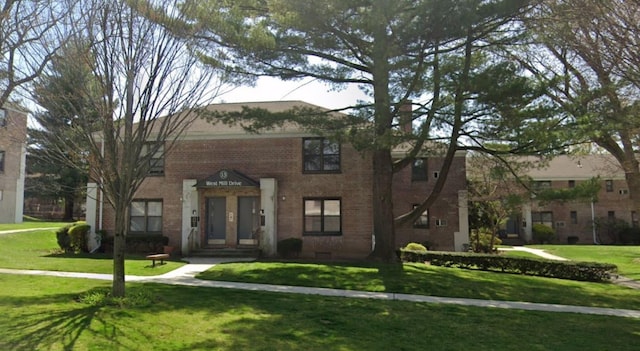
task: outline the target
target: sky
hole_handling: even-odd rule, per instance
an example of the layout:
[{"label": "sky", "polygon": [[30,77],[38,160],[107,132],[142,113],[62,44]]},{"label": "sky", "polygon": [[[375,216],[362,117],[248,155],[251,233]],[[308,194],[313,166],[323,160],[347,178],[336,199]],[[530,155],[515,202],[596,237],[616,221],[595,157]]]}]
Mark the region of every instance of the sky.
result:
[{"label": "sky", "polygon": [[337,91],[331,91],[331,87],[314,80],[309,79],[298,81],[282,81],[276,78],[264,77],[260,77],[255,87],[239,87],[216,97],[215,102],[224,102],[228,103],[235,102],[283,101],[299,100],[319,106],[331,109],[336,109],[355,104],[359,100],[368,100],[366,95],[359,90],[356,86],[352,85],[343,90]]}]

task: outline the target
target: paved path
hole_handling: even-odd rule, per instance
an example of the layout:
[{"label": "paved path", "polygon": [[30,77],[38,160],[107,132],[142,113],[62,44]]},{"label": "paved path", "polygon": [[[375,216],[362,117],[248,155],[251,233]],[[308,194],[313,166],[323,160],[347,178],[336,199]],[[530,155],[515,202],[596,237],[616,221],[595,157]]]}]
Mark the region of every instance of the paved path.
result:
[{"label": "paved path", "polygon": [[6,234],[10,234],[17,233],[34,231],[43,230],[51,230],[60,228],[58,227],[47,227],[45,228],[32,228],[26,229],[12,230],[8,230],[0,231],[0,235]]},{"label": "paved path", "polygon": [[[488,300],[461,298],[440,297],[394,293],[356,291],[348,290],[291,286],[213,281],[196,279],[195,275],[223,262],[237,261],[240,259],[224,259],[184,258],[189,263],[175,270],[159,276],[126,276],[126,282],[147,282],[176,285],[218,288],[240,289],[254,291],[262,291],[355,298],[361,298],[385,300],[395,300],[447,304],[482,307],[553,312],[575,313],[636,318],[640,318],[640,310],[588,307],[538,303]],[[0,269],[0,273],[7,274],[21,274],[108,280],[112,279],[111,274],[102,274],[25,270]]]}]

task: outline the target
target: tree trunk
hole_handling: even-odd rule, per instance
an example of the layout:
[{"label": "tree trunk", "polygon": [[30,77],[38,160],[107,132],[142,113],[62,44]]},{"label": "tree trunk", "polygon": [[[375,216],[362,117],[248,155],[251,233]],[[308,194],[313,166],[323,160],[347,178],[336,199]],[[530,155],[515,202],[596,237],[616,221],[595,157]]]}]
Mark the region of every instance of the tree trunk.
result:
[{"label": "tree trunk", "polygon": [[115,227],[113,251],[113,270],[112,293],[113,297],[125,297],[125,260],[126,238],[126,208],[115,208]]},{"label": "tree trunk", "polygon": [[64,212],[63,221],[73,221],[74,217],[74,214],[75,200],[74,196],[69,196],[69,195],[65,197],[65,207]]},{"label": "tree trunk", "polygon": [[373,157],[373,168],[374,172],[373,187],[373,223],[375,239],[375,247],[369,258],[373,260],[388,262],[397,262],[399,259],[396,254],[395,249],[395,235],[394,220],[392,198],[392,186],[393,166],[391,156],[389,150],[375,150]]}]

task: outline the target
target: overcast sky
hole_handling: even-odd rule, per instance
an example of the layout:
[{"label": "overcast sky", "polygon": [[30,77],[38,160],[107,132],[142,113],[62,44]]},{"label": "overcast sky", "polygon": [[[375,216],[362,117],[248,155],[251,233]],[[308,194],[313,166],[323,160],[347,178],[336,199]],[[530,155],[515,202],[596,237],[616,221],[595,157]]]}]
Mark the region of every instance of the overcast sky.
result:
[{"label": "overcast sky", "polygon": [[259,80],[255,87],[240,87],[217,97],[216,102],[246,102],[269,101],[279,101],[300,100],[323,107],[333,109],[341,108],[347,106],[352,105],[359,100],[367,100],[367,98],[357,87],[352,85],[346,89],[338,91],[330,91],[331,87],[315,81],[308,80],[284,82],[274,78],[262,77]]}]

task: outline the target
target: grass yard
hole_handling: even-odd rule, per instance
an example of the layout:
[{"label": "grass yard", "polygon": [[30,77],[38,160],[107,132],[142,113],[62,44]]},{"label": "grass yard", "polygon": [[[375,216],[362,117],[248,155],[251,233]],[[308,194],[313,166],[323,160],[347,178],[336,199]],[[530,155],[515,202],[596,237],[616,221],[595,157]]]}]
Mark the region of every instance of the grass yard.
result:
[{"label": "grass yard", "polygon": [[[47,270],[112,274],[113,270],[111,254],[66,254],[60,251],[55,235],[54,230],[41,230],[28,232],[0,235],[0,268]],[[167,264],[151,267],[151,261],[140,255],[128,255],[125,262],[125,274],[146,276],[163,274],[186,264],[179,261],[165,261]]]},{"label": "grass yard", "polygon": [[454,350],[497,351],[521,349],[530,350],[630,350],[636,348],[640,335],[640,320],[612,317],[510,310],[418,303],[271,293],[148,284],[128,284],[128,295],[146,295],[151,304],[123,309],[113,306],[93,306],[77,300],[79,296],[93,290],[106,288],[110,283],[79,279],[27,276],[0,275],[0,326],[0,350],[140,350],[400,350]]},{"label": "grass yard", "polygon": [[381,292],[392,292],[436,296],[550,303],[573,305],[635,309],[640,310],[640,291],[608,283],[593,283],[518,275],[432,266],[421,264],[387,265],[355,264],[328,264],[280,262],[253,262],[220,264],[197,276],[201,279],[320,287]]},{"label": "grass yard", "polygon": [[534,245],[530,247],[542,249],[549,253],[562,257],[577,261],[585,261],[610,263],[618,265],[618,273],[629,278],[640,281],[640,246],[620,246],[598,245]]}]

